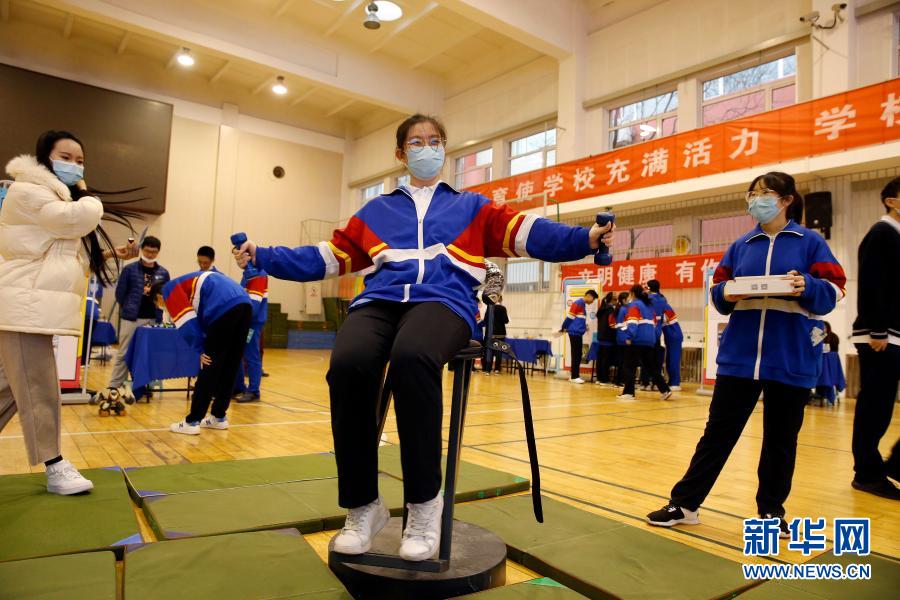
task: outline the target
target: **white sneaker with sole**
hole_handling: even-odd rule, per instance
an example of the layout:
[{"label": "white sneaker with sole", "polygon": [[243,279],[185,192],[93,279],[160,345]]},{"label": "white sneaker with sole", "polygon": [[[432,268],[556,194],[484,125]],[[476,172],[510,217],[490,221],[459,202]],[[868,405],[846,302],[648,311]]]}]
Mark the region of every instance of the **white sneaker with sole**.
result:
[{"label": "white sneaker with sole", "polygon": [[624,394],[624,393],[616,396],[617,401],[618,400],[634,400],[635,396],[632,394]]},{"label": "white sneaker with sole", "polygon": [[661,400],[666,401],[671,400],[673,396],[674,392],[670,390],[670,391],[662,393],[661,392],[660,398]]},{"label": "white sneaker with sole", "polygon": [[83,477],[73,465],[68,460],[62,460],[46,467],[47,482],[47,488],[49,492],[61,495],[70,495],[85,492],[94,488],[93,483],[89,480]]},{"label": "white sneaker with sole", "polygon": [[578,378],[570,379],[570,383],[577,384],[583,384],[586,382],[580,377]]},{"label": "white sneaker with sole", "polygon": [[226,418],[220,419],[211,415],[209,415],[200,421],[199,427],[203,428],[207,428],[219,430],[225,430],[229,428],[229,423]]},{"label": "white sneaker with sole", "polygon": [[420,561],[430,558],[436,551],[440,542],[441,528],[441,519],[443,507],[443,497],[440,492],[434,499],[419,504],[407,503],[408,513],[407,526],[402,535],[399,553],[401,558],[411,561]]},{"label": "white sneaker with sole", "polygon": [[337,552],[356,555],[365,553],[369,551],[374,538],[390,520],[390,515],[380,496],[374,501],[361,507],[349,509],[344,526],[334,539],[333,549]]},{"label": "white sneaker with sole", "polygon": [[679,385],[673,385],[675,386],[670,386],[670,390],[674,392],[682,391],[682,387]]},{"label": "white sneaker with sole", "polygon": [[647,521],[650,525],[665,527],[670,527],[677,524],[699,524],[699,508],[694,511],[681,507],[669,503],[662,508],[647,515]]},{"label": "white sneaker with sole", "polygon": [[170,425],[170,431],[176,433],[190,435],[199,435],[201,431],[199,423],[189,423],[184,420]]}]

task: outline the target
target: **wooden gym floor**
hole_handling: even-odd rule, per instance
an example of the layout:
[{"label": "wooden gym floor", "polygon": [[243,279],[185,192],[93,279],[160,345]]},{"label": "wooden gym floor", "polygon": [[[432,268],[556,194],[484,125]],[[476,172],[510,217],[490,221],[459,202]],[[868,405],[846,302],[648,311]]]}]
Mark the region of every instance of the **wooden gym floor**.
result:
[{"label": "wooden gym floor", "polygon": [[[616,401],[616,389],[587,384],[580,386],[537,374],[529,377],[544,494],[741,563],[746,561],[742,554],[742,518],[755,516],[756,471],[762,435],[762,402],[757,409],[701,512],[702,525],[666,530],[645,525],[644,515],[666,503],[670,488],[685,471],[707,417],[709,398],[683,390],[674,401],[661,402],[656,393],[640,393],[633,402]],[[263,379],[261,403],[230,406],[230,431],[205,430],[199,437],[170,434],[168,425],[186,415],[186,394],[174,392],[156,396],[150,404],[130,405],[124,417],[99,417],[95,405],[63,406],[63,455],[78,467],[141,466],[253,458],[329,451],[332,446],[325,374],[330,353],[319,350],[266,350],[264,364],[271,377]],[[787,503],[788,517],[827,517],[829,529],[835,517],[871,517],[872,551],[895,558],[900,557],[900,521],[895,503],[853,490],[851,442],[854,399],[843,399],[836,408],[808,407],[800,436],[793,490]],[[477,373],[473,378],[464,439],[463,459],[530,478],[518,380],[513,375],[487,376]],[[43,466],[29,467],[17,418],[0,435],[0,474],[43,471]],[[105,385],[111,368],[108,364],[92,369],[88,382],[94,390]],[[881,444],[885,454],[900,435],[899,410]],[[324,557],[331,532],[307,536]],[[534,576],[510,562],[509,584]],[[783,547],[779,559],[800,562],[808,559]],[[398,443],[393,417],[386,426],[390,443]],[[445,402],[449,402],[450,377],[444,374]],[[138,512],[145,538],[154,537]],[[183,381],[172,381],[167,387],[183,387]]]}]

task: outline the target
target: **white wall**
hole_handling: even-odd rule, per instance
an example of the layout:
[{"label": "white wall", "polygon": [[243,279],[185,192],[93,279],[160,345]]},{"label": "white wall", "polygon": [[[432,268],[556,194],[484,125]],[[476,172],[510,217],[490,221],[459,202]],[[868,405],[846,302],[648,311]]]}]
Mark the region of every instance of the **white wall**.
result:
[{"label": "white wall", "polygon": [[864,86],[880,82],[897,76],[897,18],[894,12],[885,10],[860,17],[857,22],[857,41],[858,45],[857,60],[857,86]]}]

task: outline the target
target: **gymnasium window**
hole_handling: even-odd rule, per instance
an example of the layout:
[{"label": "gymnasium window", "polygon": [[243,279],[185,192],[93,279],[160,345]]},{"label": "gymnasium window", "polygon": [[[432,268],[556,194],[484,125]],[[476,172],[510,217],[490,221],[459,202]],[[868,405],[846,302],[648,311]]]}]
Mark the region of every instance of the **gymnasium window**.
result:
[{"label": "gymnasium window", "polygon": [[644,258],[652,258],[671,255],[673,244],[673,225],[658,225],[660,226],[641,227],[630,229],[616,229],[613,235],[613,242],[611,247],[614,260],[626,260]]},{"label": "gymnasium window", "polygon": [[492,167],[493,163],[492,148],[488,148],[456,158],[455,163],[455,188],[461,189],[490,181],[492,178]]},{"label": "gymnasium window", "polygon": [[701,253],[724,252],[733,241],[753,228],[755,224],[750,214],[739,215],[705,219],[701,219],[701,240],[700,245]]},{"label": "gymnasium window", "polygon": [[361,204],[363,205],[372,199],[375,198],[384,193],[384,181],[377,182],[379,183],[364,187],[361,190]]},{"label": "gymnasium window", "polygon": [[677,133],[677,114],[678,102],[677,91],[672,91],[654,97],[620,106],[609,111],[609,150]]},{"label": "gymnasium window", "polygon": [[551,273],[549,263],[533,259],[509,258],[506,264],[506,280],[505,290],[511,292],[520,292],[543,291],[549,290]]},{"label": "gymnasium window", "polygon": [[410,184],[410,176],[409,173],[398,176],[396,179],[396,187],[406,186]]},{"label": "gymnasium window", "polygon": [[794,104],[796,103],[796,56],[793,54],[737,71],[702,82],[702,127]]},{"label": "gymnasium window", "polygon": [[556,164],[556,128],[540,132],[517,139],[510,142],[510,176],[538,169]]}]

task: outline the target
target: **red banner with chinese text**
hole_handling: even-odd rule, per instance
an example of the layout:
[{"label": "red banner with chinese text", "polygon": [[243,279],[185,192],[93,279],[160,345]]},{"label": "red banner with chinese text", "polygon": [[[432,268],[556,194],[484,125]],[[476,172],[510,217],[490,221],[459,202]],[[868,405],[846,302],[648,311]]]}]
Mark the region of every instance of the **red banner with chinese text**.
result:
[{"label": "red banner with chinese text", "polygon": [[624,291],[637,283],[642,283],[652,279],[658,280],[663,290],[681,288],[704,288],[704,274],[707,268],[716,268],[724,253],[705,254],[676,256],[618,261],[614,261],[612,265],[604,267],[589,263],[562,265],[561,270],[562,278],[575,278],[601,281],[603,293],[611,291]]},{"label": "red banner with chinese text", "polygon": [[511,203],[521,210],[543,206],[543,197],[526,198],[546,191],[548,204],[560,203],[730,171],[792,160],[893,141],[900,139],[900,78],[812,101],[650,141],[468,188],[500,203]]}]

